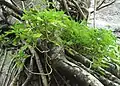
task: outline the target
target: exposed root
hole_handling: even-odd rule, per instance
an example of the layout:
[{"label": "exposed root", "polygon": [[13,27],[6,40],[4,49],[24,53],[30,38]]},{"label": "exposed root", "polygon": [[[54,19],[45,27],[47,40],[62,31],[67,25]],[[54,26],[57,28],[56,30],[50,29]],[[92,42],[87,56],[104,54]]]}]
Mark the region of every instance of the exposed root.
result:
[{"label": "exposed root", "polygon": [[0,76],[1,76],[3,69],[7,56],[7,50],[5,48],[5,50],[2,62],[0,68]]}]

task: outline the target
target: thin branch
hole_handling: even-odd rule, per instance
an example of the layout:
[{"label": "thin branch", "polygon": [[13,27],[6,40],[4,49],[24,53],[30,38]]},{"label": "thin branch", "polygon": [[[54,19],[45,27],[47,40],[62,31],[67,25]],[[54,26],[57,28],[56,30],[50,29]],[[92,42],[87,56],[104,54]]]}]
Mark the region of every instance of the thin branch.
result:
[{"label": "thin branch", "polygon": [[120,79],[115,76],[109,72],[103,69],[104,68],[100,68],[97,70],[101,70],[100,71],[105,73],[104,76],[106,78],[116,83],[120,84]]},{"label": "thin branch", "polygon": [[6,1],[3,0],[3,1],[0,0],[0,5],[4,5],[9,8],[13,10],[15,12],[21,16],[23,16],[24,12],[23,11],[19,9],[15,6]]},{"label": "thin branch", "polygon": [[93,23],[93,27],[96,28],[96,0],[94,0],[94,16]]},{"label": "thin branch", "polygon": [[79,0],[79,4],[83,6],[83,4],[85,8],[88,8],[88,4],[84,3],[86,2],[80,1]]},{"label": "thin branch", "polygon": [[25,6],[24,1],[21,1],[23,10],[25,10]]},{"label": "thin branch", "polygon": [[115,0],[113,0],[113,1],[109,3],[104,5],[105,6],[99,7],[97,10],[96,8],[97,11],[110,5],[111,5],[117,1]]},{"label": "thin branch", "polygon": [[11,59],[10,63],[9,64],[8,68],[6,72],[6,75],[3,82],[2,86],[6,86],[4,85],[9,83],[6,83],[6,81],[8,77],[8,75],[10,71],[10,67],[12,66],[14,59],[15,58]]},{"label": "thin branch", "polygon": [[[2,49],[0,53],[0,59],[2,56],[4,51]],[[1,28],[1,27],[0,26],[0,28]]]},{"label": "thin branch", "polygon": [[[12,74],[16,74],[17,70],[15,70],[16,68],[16,63],[12,68],[10,73],[8,77],[6,83],[5,81],[6,85],[7,86],[8,86],[9,83],[12,76]],[[15,72],[14,73],[14,71],[15,71]]]},{"label": "thin branch", "polygon": [[18,78],[20,74],[23,69],[24,68],[19,68],[19,69],[16,75],[13,79],[11,83],[10,82],[10,86],[16,86],[17,82],[18,82]]},{"label": "thin branch", "polygon": [[23,20],[19,17],[19,16],[14,13],[11,13],[12,16],[21,21]]},{"label": "thin branch", "polygon": [[65,8],[65,10],[70,17],[70,13],[68,11],[69,7],[68,9],[67,1],[66,0],[62,0],[63,4]]},{"label": "thin branch", "polygon": [[60,86],[54,74],[52,74],[53,77],[57,85],[58,86]]},{"label": "thin branch", "polygon": [[67,82],[65,80],[55,68],[54,70],[57,74],[62,80],[66,85],[67,86],[69,86]]},{"label": "thin branch", "polygon": [[[35,55],[36,64],[37,64],[39,72],[41,71],[41,73],[44,73],[41,62],[40,61],[39,57],[35,50],[32,48],[30,48],[31,53]],[[43,82],[43,86],[48,86],[48,84],[47,79],[45,75],[41,75],[42,81]]]},{"label": "thin branch", "polygon": [[[113,1],[107,4],[105,4],[105,5],[101,7],[97,7],[96,10],[97,11],[99,11],[101,9],[111,5],[117,1],[115,0],[113,0]],[[91,14],[95,12],[93,11],[89,13],[91,13]]]},{"label": "thin branch", "polygon": [[101,0],[103,1],[99,0],[102,2],[95,8],[97,9],[104,4],[105,0]]},{"label": "thin branch", "polygon": [[83,18],[84,19],[86,19],[85,15],[82,10],[81,7],[82,6],[78,6],[80,5],[74,0],[71,1],[77,6],[75,7],[77,7],[80,14]]},{"label": "thin branch", "polygon": [[[45,62],[46,60],[45,68],[47,73],[49,73],[49,72],[47,66],[50,68],[52,74],[52,68],[50,64],[48,62],[48,58],[50,58],[46,52],[45,54]],[[48,80],[50,80],[51,79],[50,74],[48,76]]]},{"label": "thin branch", "polygon": [[114,82],[109,80],[103,76],[102,77],[100,74],[99,79],[104,85],[105,86],[120,86],[120,84]]},{"label": "thin branch", "polygon": [[19,9],[19,7],[15,2],[14,0],[10,0],[14,6],[18,7]]},{"label": "thin branch", "polygon": [[50,68],[51,69],[49,73],[44,73],[40,72],[40,73],[33,72],[30,70],[24,65],[25,69],[29,72],[35,75],[50,75],[52,73],[52,69],[50,65],[48,65]]},{"label": "thin branch", "polygon": [[65,54],[78,62],[80,62],[84,65],[89,68],[91,68],[92,63],[89,59],[84,56],[80,54],[74,50],[70,48],[65,48]]},{"label": "thin branch", "polygon": [[[27,86],[32,77],[33,74],[31,73],[29,73],[27,78],[23,84],[21,85],[23,86]],[[30,62],[30,66],[29,66],[31,71],[33,71],[33,67],[34,63],[33,62],[34,54],[31,58]]]},{"label": "thin branch", "polygon": [[3,60],[0,67],[0,76],[1,76],[4,65],[7,57],[7,50],[5,49]]}]

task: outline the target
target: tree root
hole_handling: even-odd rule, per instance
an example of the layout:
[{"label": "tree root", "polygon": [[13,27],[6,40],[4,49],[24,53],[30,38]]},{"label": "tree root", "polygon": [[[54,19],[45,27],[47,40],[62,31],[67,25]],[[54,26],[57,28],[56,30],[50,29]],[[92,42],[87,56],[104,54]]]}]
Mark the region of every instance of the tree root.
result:
[{"label": "tree root", "polygon": [[[31,53],[36,56],[35,57],[35,58],[39,71],[40,72],[44,74],[43,68],[38,55],[34,49],[32,48],[30,48]],[[41,75],[41,76],[43,82],[43,86],[48,86],[47,79],[45,75]]]},{"label": "tree root", "polygon": [[[24,64],[23,68],[21,68],[17,69],[16,66],[16,64],[12,64],[14,60],[10,62],[8,70],[7,69],[6,74],[7,74],[2,84],[2,86],[28,86],[30,85],[35,86],[35,83],[34,85],[30,82],[33,82],[33,78],[31,77],[38,77],[37,80],[37,84],[39,84],[41,86],[54,86],[52,80],[54,80],[54,84],[58,85],[56,86],[61,86],[60,82],[64,83],[66,86],[70,86],[72,84],[70,83],[72,78],[69,78],[69,77],[69,76],[74,78],[75,79],[77,84],[79,85],[88,86],[119,86],[120,84],[120,79],[104,69],[99,67],[98,68],[93,70],[90,66],[92,63],[89,59],[81,55],[75,51],[67,48],[65,49],[62,47],[55,46],[55,47],[50,48],[50,50],[46,52],[42,52],[37,49],[33,48],[34,47],[29,47],[29,53],[31,56],[27,59],[29,59],[27,63],[26,62],[27,60],[24,61],[25,64]],[[46,64],[51,64],[53,70],[49,75],[49,72],[48,71],[52,69]],[[22,72],[23,73],[27,76],[24,77],[20,77]],[[98,71],[95,70],[99,70],[103,72],[105,73],[103,75]],[[42,49],[43,51],[47,51],[43,48]],[[48,58],[51,60],[47,61],[47,59]],[[43,60],[45,65],[47,66],[43,65]],[[59,80],[58,77],[60,78],[61,82]],[[35,67],[37,68],[35,71]],[[16,72],[15,73],[15,68],[16,70]],[[24,79],[21,81],[19,80]],[[66,79],[67,77],[68,77],[68,79]],[[38,73],[35,72],[40,72]],[[40,75],[38,76],[35,75]],[[65,76],[64,74],[65,72]],[[74,84],[72,85],[74,86]],[[47,68],[49,69],[46,69]]]}]

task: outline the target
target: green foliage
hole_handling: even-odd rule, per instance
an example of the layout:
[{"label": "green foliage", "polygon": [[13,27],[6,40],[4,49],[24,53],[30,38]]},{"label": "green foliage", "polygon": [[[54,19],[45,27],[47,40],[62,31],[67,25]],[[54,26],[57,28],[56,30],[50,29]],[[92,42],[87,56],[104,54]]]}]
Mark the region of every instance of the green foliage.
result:
[{"label": "green foliage", "polygon": [[[33,9],[29,11],[26,11],[22,19],[25,20],[23,23],[17,23],[13,26],[12,27],[13,29],[7,32],[6,31],[6,35],[11,34],[15,34],[15,38],[13,40],[13,44],[16,45],[20,43],[21,41],[24,42],[22,46],[25,46],[24,50],[25,49],[30,45],[32,46],[36,46],[37,39],[39,38],[42,40],[47,40],[54,43],[58,45],[62,45],[67,46],[72,48],[78,52],[86,56],[93,61],[93,67],[103,66],[107,66],[105,64],[108,62],[115,62],[115,63],[120,65],[119,60],[120,62],[120,56],[118,47],[119,47],[116,43],[116,39],[114,35],[113,35],[111,31],[103,29],[98,29],[90,28],[84,24],[83,23],[79,24],[80,23],[73,21],[75,20],[70,20],[69,16],[65,15],[63,11],[57,11],[57,12],[54,10],[46,10],[42,11],[34,10]],[[22,48],[21,47],[17,57],[21,58],[22,56],[24,59],[24,53],[22,49]],[[26,55],[25,57],[27,57]],[[21,51],[22,50],[22,53]]]},{"label": "green foliage", "polygon": [[30,46],[27,45],[25,45],[21,47],[20,48],[17,54],[14,55],[15,60],[18,67],[22,67],[24,64],[25,59],[29,57],[31,55],[27,55],[25,52],[25,50]]},{"label": "green foliage", "polygon": [[[90,28],[85,25],[77,23],[78,22],[70,21],[69,24],[65,25],[68,27],[66,28],[65,28],[61,36],[62,40],[64,40],[65,45],[67,45],[74,49],[80,53],[84,55],[90,57],[88,58],[93,60],[93,66],[95,67],[102,66],[106,66],[106,65],[102,63],[106,63],[108,60],[107,61],[103,60],[105,57],[110,57],[110,59],[114,57],[114,59],[118,58],[119,59],[119,58],[120,57],[115,55],[119,53],[110,54],[112,53],[108,51],[112,51],[110,50],[116,51],[113,49],[116,47],[117,43],[116,45],[116,39],[114,35],[113,35],[111,31],[103,29],[98,29]],[[111,48],[112,45],[114,48]],[[119,61],[120,61],[120,60],[117,60]]]}]

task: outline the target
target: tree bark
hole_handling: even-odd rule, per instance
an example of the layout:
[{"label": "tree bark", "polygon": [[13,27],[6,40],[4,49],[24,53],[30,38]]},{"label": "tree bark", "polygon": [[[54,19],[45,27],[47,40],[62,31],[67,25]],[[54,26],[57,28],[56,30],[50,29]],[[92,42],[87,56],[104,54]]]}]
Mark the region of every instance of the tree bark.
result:
[{"label": "tree bark", "polygon": [[59,70],[59,69],[63,71],[64,73],[64,71],[70,74],[71,75],[72,75],[79,81],[77,82],[81,82],[85,85],[83,86],[104,86],[101,82],[92,75],[82,68],[78,66],[73,63],[69,62],[66,58],[65,60],[66,57],[62,48],[60,47],[56,47],[58,48],[54,48],[53,51],[53,55],[51,57],[53,60],[53,65],[52,63],[53,67],[54,67]]}]

